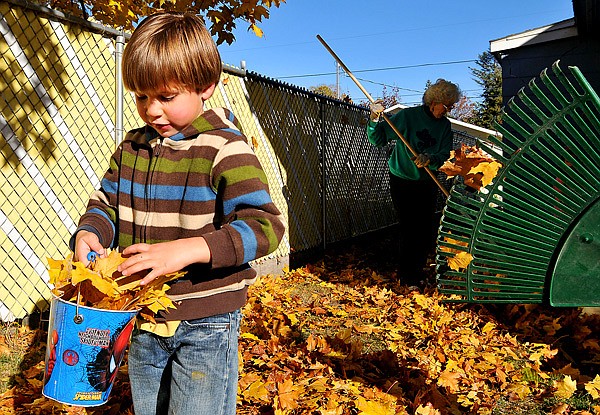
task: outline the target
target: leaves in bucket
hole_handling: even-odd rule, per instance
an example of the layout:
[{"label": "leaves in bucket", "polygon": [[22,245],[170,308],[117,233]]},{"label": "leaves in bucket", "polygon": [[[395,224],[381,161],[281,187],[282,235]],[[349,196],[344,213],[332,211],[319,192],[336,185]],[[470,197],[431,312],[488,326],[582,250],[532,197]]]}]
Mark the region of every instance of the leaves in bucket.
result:
[{"label": "leaves in bucket", "polygon": [[494,159],[475,146],[468,146],[463,143],[460,149],[451,151],[450,158],[438,169],[450,177],[458,175],[463,176],[465,184],[477,190],[490,184],[497,174],[499,169],[502,165]]},{"label": "leaves in bucket", "polygon": [[140,316],[147,320],[154,322],[154,314],[162,310],[166,310],[176,307],[166,294],[169,287],[167,283],[183,276],[185,272],[172,273],[157,278],[145,286],[140,286],[139,282],[144,275],[123,276],[116,268],[126,259],[118,251],[111,251],[106,258],[99,258],[87,268],[80,262],[72,261],[72,253],[63,260],[48,259],[50,283],[54,286],[52,291],[54,295],[68,301],[76,302],[79,294],[79,304],[100,309],[117,310],[140,310]]}]

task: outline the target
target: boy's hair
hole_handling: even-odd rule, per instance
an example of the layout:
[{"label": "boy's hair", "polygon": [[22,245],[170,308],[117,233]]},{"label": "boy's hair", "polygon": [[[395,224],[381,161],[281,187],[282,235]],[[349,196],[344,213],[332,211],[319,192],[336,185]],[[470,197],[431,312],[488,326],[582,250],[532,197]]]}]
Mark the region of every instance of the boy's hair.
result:
[{"label": "boy's hair", "polygon": [[159,13],[148,17],[140,23],[132,35],[124,50],[122,66],[124,87],[131,91],[144,91],[155,90],[169,86],[200,92],[219,81],[222,68],[222,63],[216,45],[205,26],[201,18],[192,14],[170,13]]}]

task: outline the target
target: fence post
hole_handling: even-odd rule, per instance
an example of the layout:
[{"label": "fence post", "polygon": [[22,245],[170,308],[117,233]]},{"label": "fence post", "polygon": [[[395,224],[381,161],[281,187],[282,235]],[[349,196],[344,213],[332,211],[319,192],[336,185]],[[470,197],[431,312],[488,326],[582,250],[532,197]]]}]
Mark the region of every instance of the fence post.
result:
[{"label": "fence post", "polygon": [[323,249],[326,249],[327,241],[326,207],[327,197],[327,180],[326,157],[327,138],[325,124],[325,103],[323,99],[318,98],[320,105],[321,131],[321,152],[320,156],[321,166],[322,194],[322,237]]},{"label": "fence post", "polygon": [[116,37],[115,54],[115,100],[116,98],[115,107],[115,147],[119,145],[123,138],[123,133],[124,127],[123,122],[124,98],[122,76],[122,64],[121,66],[123,52],[125,43],[125,38],[123,34],[121,34]]}]

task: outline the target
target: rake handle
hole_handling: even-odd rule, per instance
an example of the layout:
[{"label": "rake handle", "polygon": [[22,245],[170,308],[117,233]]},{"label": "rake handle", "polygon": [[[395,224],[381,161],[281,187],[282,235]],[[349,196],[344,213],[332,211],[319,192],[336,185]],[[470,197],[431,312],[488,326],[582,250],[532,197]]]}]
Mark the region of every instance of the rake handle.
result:
[{"label": "rake handle", "polygon": [[[368,92],[356,78],[348,68],[332,49],[329,46],[321,36],[317,34],[316,36],[318,39],[355,83],[371,103],[375,101]],[[419,154],[417,153],[385,113],[382,113],[383,118],[397,135],[402,142],[415,157]],[[432,171],[428,168],[424,167],[425,170],[438,186],[444,195],[448,198],[449,193],[443,185],[439,181]]]}]

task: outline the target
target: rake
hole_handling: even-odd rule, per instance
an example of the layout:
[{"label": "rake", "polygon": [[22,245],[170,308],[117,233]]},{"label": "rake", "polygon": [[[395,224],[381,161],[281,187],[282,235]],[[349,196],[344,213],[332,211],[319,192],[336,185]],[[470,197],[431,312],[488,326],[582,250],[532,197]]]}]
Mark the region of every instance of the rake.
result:
[{"label": "rake", "polygon": [[[503,165],[492,183],[476,193],[456,179],[444,208],[437,239],[436,260],[436,276],[440,292],[449,295],[450,301],[486,303],[548,303],[553,306],[600,306],[600,100],[578,68],[570,66],[564,73],[557,61],[509,100],[502,113],[502,124],[495,126],[502,138],[490,136],[487,142],[480,141],[478,145]],[[447,260],[458,252],[466,252],[473,257],[466,268],[450,269]]]}]

